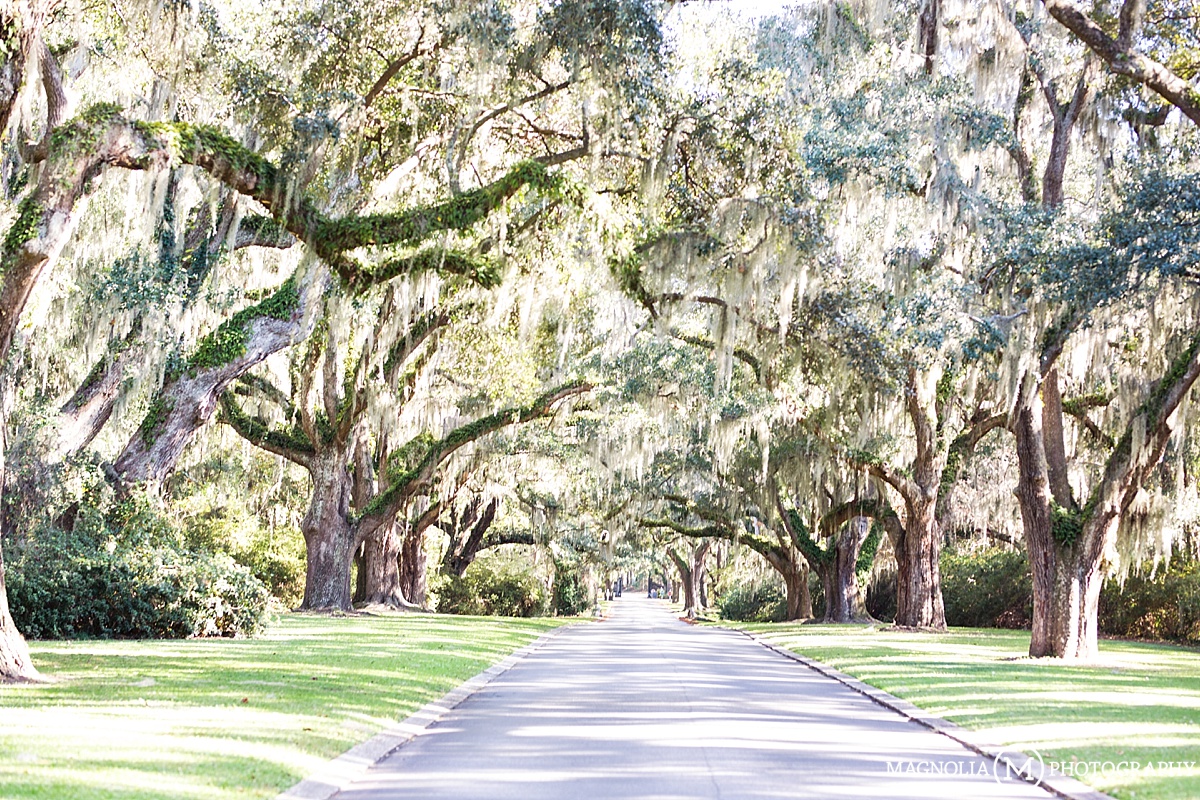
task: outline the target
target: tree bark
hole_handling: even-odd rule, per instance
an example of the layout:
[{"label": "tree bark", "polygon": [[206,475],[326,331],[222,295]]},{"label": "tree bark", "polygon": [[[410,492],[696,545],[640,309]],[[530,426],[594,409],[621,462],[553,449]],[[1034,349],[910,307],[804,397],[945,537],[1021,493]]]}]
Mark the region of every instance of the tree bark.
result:
[{"label": "tree bark", "polygon": [[494,497],[480,513],[481,498],[477,498],[468,505],[449,527],[448,532],[452,537],[443,560],[443,569],[446,573],[462,577],[467,569],[481,550],[485,549],[485,535],[491,526],[498,510],[499,499]]},{"label": "tree bark", "polygon": [[840,527],[833,545],[832,557],[823,563],[819,571],[825,596],[826,607],[823,621],[827,623],[851,623],[871,620],[865,606],[865,597],[859,584],[857,570],[859,555],[869,532],[869,523],[865,517],[856,517]]},{"label": "tree bark", "polygon": [[944,630],[946,626],[940,580],[939,560],[942,535],[937,518],[937,508],[942,478],[948,455],[948,445],[941,445],[935,420],[937,404],[921,395],[917,374],[915,368],[909,372],[906,390],[906,410],[913,425],[916,450],[909,475],[876,460],[865,465],[871,474],[892,486],[904,500],[906,516],[902,531],[891,531],[897,563],[897,612],[895,624],[904,627]]},{"label": "tree bark", "polygon": [[398,608],[411,608],[413,604],[409,602],[401,588],[400,566],[402,543],[399,524],[394,520],[391,525],[382,526],[364,539],[363,575],[364,591],[361,600],[370,605],[383,605]]},{"label": "tree bark", "polygon": [[350,521],[350,509],[353,478],[346,466],[348,453],[327,451],[312,459],[309,471],[314,485],[309,508],[300,525],[306,544],[307,567],[305,589],[301,608],[307,610],[336,610],[347,611],[352,608],[351,581],[352,563],[359,543],[355,528]]},{"label": "tree bark", "polygon": [[941,591],[939,562],[941,538],[935,515],[936,499],[923,497],[912,502],[906,501],[907,517],[902,551],[897,553],[898,572],[896,624],[900,626],[941,630],[946,628],[944,605]]},{"label": "tree bark", "polygon": [[693,551],[686,557],[682,555],[674,548],[669,548],[667,554],[674,564],[679,574],[679,587],[683,595],[684,613],[688,618],[693,618],[703,611],[699,604],[699,595],[698,584],[703,572],[705,559],[712,543],[712,539],[706,539],[697,545]]},{"label": "tree bark", "polygon": [[[27,644],[18,630],[12,618],[8,602],[4,574],[4,564],[2,550],[0,548],[0,682],[34,681],[38,679],[39,675],[32,662]],[[5,421],[0,411],[0,488],[3,484],[6,464],[4,458],[4,433]]]},{"label": "tree bark", "polygon": [[782,554],[775,554],[774,557],[766,556],[768,562],[783,578],[786,595],[786,621],[791,621],[811,619],[813,614],[811,593],[808,586],[810,568],[807,562],[790,554],[786,557]]},{"label": "tree bark", "polygon": [[427,555],[424,545],[424,536],[425,528],[418,525],[410,526],[402,541],[399,576],[401,592],[412,604],[423,607],[427,604]]}]

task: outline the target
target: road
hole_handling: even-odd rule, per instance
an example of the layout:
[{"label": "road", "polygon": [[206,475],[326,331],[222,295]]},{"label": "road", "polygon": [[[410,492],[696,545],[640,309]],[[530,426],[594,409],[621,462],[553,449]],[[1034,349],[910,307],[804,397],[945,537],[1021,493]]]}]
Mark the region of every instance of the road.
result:
[{"label": "road", "polygon": [[1048,792],[1015,779],[996,781],[991,761],[875,703],[843,685],[732,632],[694,627],[675,619],[663,602],[628,595],[615,603],[609,620],[567,629],[458,706],[425,733],[392,754],[336,796],[337,800],[467,800],[615,800],[622,798],[669,800],[780,798],[962,799],[991,800],[1052,797]]}]

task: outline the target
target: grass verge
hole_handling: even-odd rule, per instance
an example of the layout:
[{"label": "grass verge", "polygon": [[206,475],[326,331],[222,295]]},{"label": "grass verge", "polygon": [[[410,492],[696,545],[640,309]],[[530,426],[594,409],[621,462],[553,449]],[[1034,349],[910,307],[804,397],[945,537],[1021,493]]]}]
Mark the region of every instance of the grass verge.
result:
[{"label": "grass verge", "polygon": [[364,740],[566,620],[480,618],[419,615],[332,617],[288,614],[259,638],[236,640],[30,642],[36,665],[54,683],[29,686],[0,685],[0,797],[111,800],[270,798],[358,742]]},{"label": "grass verge", "polygon": [[737,627],[760,635],[775,644],[820,661],[976,732],[997,744],[1037,750],[1047,762],[1063,762],[1082,781],[1116,797],[1143,800],[1189,800],[1200,796],[1200,651],[1165,645],[1109,641],[1101,642],[1101,661],[1093,665],[1064,665],[1051,659],[1028,659],[1029,632],[983,629],[955,629],[945,634],[912,633],[849,625],[746,624]]}]

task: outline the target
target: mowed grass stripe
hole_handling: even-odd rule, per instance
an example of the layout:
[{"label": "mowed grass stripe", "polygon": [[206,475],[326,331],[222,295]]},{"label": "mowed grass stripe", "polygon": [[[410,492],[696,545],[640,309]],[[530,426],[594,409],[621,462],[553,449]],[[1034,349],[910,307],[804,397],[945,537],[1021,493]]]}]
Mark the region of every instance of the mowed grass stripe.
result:
[{"label": "mowed grass stripe", "polygon": [[571,620],[483,618],[413,615],[335,617],[287,614],[259,638],[238,640],[30,642],[37,667],[55,683],[32,686],[0,686],[0,799],[77,798],[140,800],[159,798],[270,798],[358,742],[363,741],[549,630]]},{"label": "mowed grass stripe", "polygon": [[[1116,797],[1140,800],[1193,800],[1200,796],[1200,650],[1176,646],[1117,641],[1101,641],[1101,661],[1091,665],[1068,665],[1051,659],[1028,659],[1029,632],[986,629],[954,629],[944,634],[912,633],[854,625],[740,624],[741,628],[760,635],[773,643],[822,662],[963,726],[998,744],[1039,751],[1046,760],[1070,763],[1079,779]],[[1090,762],[1137,763],[1143,767],[1091,770]],[[1160,770],[1159,763],[1174,762],[1176,766]],[[1195,762],[1190,768],[1177,766],[1178,762]]]}]

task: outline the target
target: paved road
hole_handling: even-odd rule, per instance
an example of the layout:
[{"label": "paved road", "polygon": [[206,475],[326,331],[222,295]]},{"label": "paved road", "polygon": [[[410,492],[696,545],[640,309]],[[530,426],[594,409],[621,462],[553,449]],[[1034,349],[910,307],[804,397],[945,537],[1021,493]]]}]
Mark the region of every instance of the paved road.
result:
[{"label": "paved road", "polygon": [[[970,799],[1049,798],[1045,791],[1017,781],[995,782],[989,761],[799,664],[734,633],[691,627],[673,618],[663,602],[628,596],[614,604],[611,619],[567,630],[509,670],[335,797],[339,800],[417,799],[552,800],[669,800],[777,798]],[[939,765],[943,775],[896,774],[910,762],[927,771]]]}]

